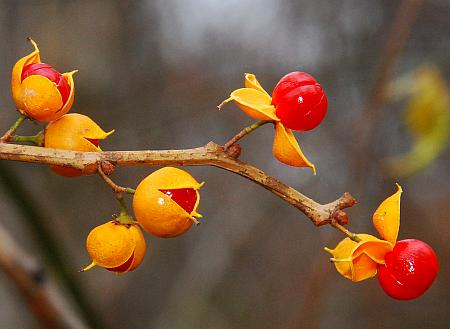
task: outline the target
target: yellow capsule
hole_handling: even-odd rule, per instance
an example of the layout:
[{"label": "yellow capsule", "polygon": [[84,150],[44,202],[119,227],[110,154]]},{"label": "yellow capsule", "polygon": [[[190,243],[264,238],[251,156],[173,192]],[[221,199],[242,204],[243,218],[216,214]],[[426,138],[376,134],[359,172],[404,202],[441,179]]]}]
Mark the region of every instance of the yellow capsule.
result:
[{"label": "yellow capsule", "polygon": [[[67,114],[56,120],[49,123],[45,130],[45,135],[44,146],[48,148],[87,152],[100,152],[99,141],[105,139],[115,131],[104,132],[92,119],[84,115],[76,113],[70,113],[72,114]],[[81,171],[73,168],[58,166],[51,166],[51,169],[62,176],[70,177],[74,177],[82,175]]]},{"label": "yellow capsule", "polygon": [[33,52],[19,60],[13,67],[11,84],[12,88],[12,95],[18,110],[22,113],[29,117],[42,122],[48,122],[56,119],[67,113],[73,104],[75,91],[73,76],[76,71],[61,74],[51,66],[41,62],[40,53],[36,43],[30,39],[34,48]]},{"label": "yellow capsule", "polygon": [[81,271],[86,271],[95,266],[103,267],[108,270],[118,273],[125,273],[134,270],[142,261],[145,255],[146,249],[146,244],[141,231],[136,225],[124,225],[115,221],[111,221],[94,228],[89,234],[86,241],[86,246],[89,254],[92,260],[91,264]]},{"label": "yellow capsule", "polygon": [[202,217],[197,211],[200,200],[200,195],[198,191],[204,183],[199,183],[187,172],[177,168],[169,167],[165,167],[154,172],[141,181],[137,188],[133,198],[133,207],[136,218],[142,227],[148,232],[159,237],[175,237],[187,231],[198,218]]},{"label": "yellow capsule", "polygon": [[275,124],[275,134],[273,146],[273,154],[276,159],[285,164],[298,167],[307,167],[311,168],[315,176],[316,173],[315,166],[308,160],[302,151],[294,135],[291,130],[284,126],[280,119],[276,114],[276,109],[272,102],[272,98],[261,85],[254,74],[246,73],[244,83],[245,87],[234,90],[227,99],[222,102],[218,107],[221,108],[233,100],[241,110],[253,119],[271,121]]},{"label": "yellow capsule", "polygon": [[384,200],[378,207],[373,215],[373,224],[382,238],[388,241],[392,244],[395,245],[398,235],[400,223],[400,202],[402,191],[402,187],[397,183],[397,192],[392,195]]},{"label": "yellow capsule", "polygon": [[357,235],[361,240],[360,242],[356,242],[347,237],[339,243],[334,249],[325,248],[333,257],[331,260],[334,264],[338,272],[345,277],[355,282],[358,282],[375,276],[377,272],[377,264],[384,264],[384,255],[393,250],[393,246],[389,241],[381,240],[369,234],[359,234]]}]

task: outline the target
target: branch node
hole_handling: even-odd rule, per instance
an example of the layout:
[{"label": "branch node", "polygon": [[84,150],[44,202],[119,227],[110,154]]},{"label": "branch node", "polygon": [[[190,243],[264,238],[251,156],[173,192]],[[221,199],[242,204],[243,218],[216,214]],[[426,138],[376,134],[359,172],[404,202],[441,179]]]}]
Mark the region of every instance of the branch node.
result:
[{"label": "branch node", "polygon": [[100,164],[101,169],[106,176],[110,176],[115,170],[116,165],[109,161],[101,161]]},{"label": "branch node", "polygon": [[345,212],[341,210],[336,210],[331,216],[331,220],[336,222],[341,225],[345,225],[348,224],[349,221],[348,216]]},{"label": "branch node", "polygon": [[240,145],[238,144],[233,144],[225,150],[225,153],[229,156],[235,159],[239,158],[240,155],[242,150]]},{"label": "branch node", "polygon": [[340,199],[340,201],[338,205],[338,209],[340,210],[346,208],[348,208],[354,206],[357,202],[357,201],[349,192],[345,192]]}]

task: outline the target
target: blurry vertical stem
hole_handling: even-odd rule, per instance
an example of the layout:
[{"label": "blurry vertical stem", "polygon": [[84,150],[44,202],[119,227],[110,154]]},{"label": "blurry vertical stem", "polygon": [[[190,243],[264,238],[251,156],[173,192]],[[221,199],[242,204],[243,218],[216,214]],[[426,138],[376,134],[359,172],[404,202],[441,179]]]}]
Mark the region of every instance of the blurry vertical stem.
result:
[{"label": "blurry vertical stem", "polygon": [[60,242],[56,239],[51,231],[46,226],[49,221],[44,214],[44,209],[37,201],[27,190],[20,179],[4,164],[0,162],[0,184],[4,185],[8,196],[21,214],[29,228],[32,232],[43,253],[61,281],[61,283],[73,299],[80,311],[82,316],[91,328],[100,329],[106,328],[89,303],[81,288],[77,283],[74,276],[75,272],[72,268],[67,266],[67,258],[64,254],[64,249]]},{"label": "blurry vertical stem", "polygon": [[21,113],[16,121],[9,129],[0,139],[0,142],[8,142],[10,139],[12,135],[19,127],[22,123],[27,117],[24,115],[22,114]]},{"label": "blurry vertical stem", "polygon": [[390,79],[393,68],[402,50],[406,45],[419,14],[424,4],[425,0],[403,0],[400,4],[397,11],[396,16],[388,34],[388,38],[380,53],[379,60],[379,65],[375,75],[375,80],[371,91],[367,99],[365,108],[354,126],[356,128],[354,148],[352,156],[351,171],[354,175],[354,179],[356,190],[362,189],[363,178],[367,171],[367,167],[371,162],[374,156],[369,150],[369,146],[372,145],[377,120],[382,112],[386,101],[386,87]]}]

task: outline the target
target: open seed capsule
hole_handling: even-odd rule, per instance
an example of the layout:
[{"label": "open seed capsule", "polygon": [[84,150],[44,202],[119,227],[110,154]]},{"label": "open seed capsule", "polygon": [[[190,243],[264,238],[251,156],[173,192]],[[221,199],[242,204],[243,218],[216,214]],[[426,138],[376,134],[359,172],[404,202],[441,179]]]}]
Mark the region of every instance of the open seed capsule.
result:
[{"label": "open seed capsule", "polygon": [[[67,114],[56,120],[48,124],[45,130],[45,137],[44,146],[50,148],[87,152],[100,152],[99,141],[105,139],[115,131],[104,132],[92,119],[84,115],[76,113],[70,113],[72,114]],[[79,170],[69,167],[55,166],[51,166],[51,169],[58,174],[67,177],[75,177],[84,174]]]},{"label": "open seed capsule", "polygon": [[142,261],[145,255],[146,249],[146,244],[141,231],[136,225],[123,225],[115,221],[111,221],[94,228],[89,234],[86,241],[86,246],[89,254],[92,260],[91,264],[81,271],[85,271],[95,266],[103,267],[108,270],[118,273],[125,273],[134,270]]},{"label": "open seed capsule", "polygon": [[133,207],[136,218],[143,228],[150,233],[159,237],[175,237],[187,231],[198,218],[202,217],[197,211],[200,199],[200,195],[198,191],[203,184],[198,182],[187,172],[177,168],[169,167],[165,167],[154,172],[148,176],[138,185],[133,200]]}]

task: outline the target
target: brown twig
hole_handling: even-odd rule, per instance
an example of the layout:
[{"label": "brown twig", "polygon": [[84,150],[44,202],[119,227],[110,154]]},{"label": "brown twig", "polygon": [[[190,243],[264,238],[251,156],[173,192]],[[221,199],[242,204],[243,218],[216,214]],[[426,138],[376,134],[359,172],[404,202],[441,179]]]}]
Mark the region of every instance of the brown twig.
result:
[{"label": "brown twig", "polygon": [[359,142],[354,144],[352,170],[355,174],[354,180],[358,191],[361,185],[362,179],[366,173],[364,169],[371,160],[371,156],[369,151],[369,147],[372,143],[377,120],[382,112],[386,101],[386,89],[394,66],[402,50],[406,45],[419,13],[424,4],[425,0],[403,0],[399,6],[396,17],[388,34],[388,39],[379,56],[380,60],[373,87],[368,97],[365,108],[362,112],[361,116],[355,126],[357,128],[354,140]]},{"label": "brown twig", "polygon": [[74,313],[70,312],[71,308],[66,305],[68,302],[64,300],[62,295],[55,289],[54,285],[50,283],[48,278],[45,274],[44,269],[30,256],[23,251],[4,228],[0,224],[0,267],[4,272],[13,282],[24,298],[29,305],[35,317],[39,321],[43,328],[56,329],[88,329]]},{"label": "brown twig", "polygon": [[274,121],[260,120],[251,125],[247,127],[246,127],[237,134],[230,139],[229,141],[224,144],[224,148],[226,151],[233,145],[240,140],[240,139],[249,134],[258,128],[268,123],[272,123]]},{"label": "brown twig", "polygon": [[218,167],[237,174],[250,180],[260,185],[300,210],[317,226],[328,224],[334,220],[338,222],[343,218],[342,213],[336,218],[336,212],[354,205],[356,201],[348,192],[338,199],[330,203],[322,205],[302,194],[298,191],[270,176],[258,168],[229,156],[221,146],[211,142],[204,146],[192,149],[151,151],[118,151],[96,152],[78,152],[22,145],[0,144],[0,160],[8,160],[39,163],[50,165],[56,165],[77,168],[87,175],[96,173],[98,164],[104,161],[108,161],[117,166],[148,166],[167,165],[190,166],[204,166],[208,165]]},{"label": "brown twig", "polygon": [[114,170],[109,168],[114,165],[106,161],[103,161],[98,164],[97,171],[99,175],[108,186],[110,186],[114,193],[117,194],[123,193],[134,194],[135,190],[131,188],[125,187],[120,186],[118,185],[110,179],[106,173],[104,168],[106,167],[110,170]]},{"label": "brown twig", "polygon": [[[99,175],[107,185],[111,188],[115,195],[115,197],[118,202],[120,206],[120,212],[115,219],[122,224],[133,224],[136,222],[133,218],[129,213],[127,206],[123,197],[123,193],[128,193],[132,194],[135,193],[135,189],[123,187],[118,185],[109,178],[105,173],[104,168],[108,170],[112,170],[112,164],[106,161],[98,162],[97,171]],[[82,273],[85,270],[81,270]]]}]

